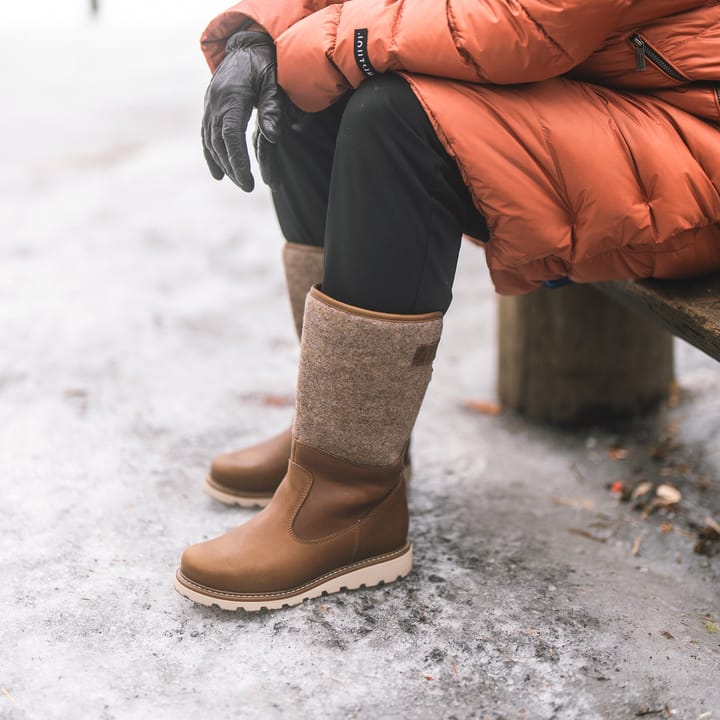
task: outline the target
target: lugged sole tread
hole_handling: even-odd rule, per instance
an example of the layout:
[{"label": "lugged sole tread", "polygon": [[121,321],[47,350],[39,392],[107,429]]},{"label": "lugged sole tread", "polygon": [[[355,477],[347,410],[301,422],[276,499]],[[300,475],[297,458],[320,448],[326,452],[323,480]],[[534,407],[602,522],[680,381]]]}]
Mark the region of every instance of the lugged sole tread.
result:
[{"label": "lugged sole tread", "polygon": [[257,600],[229,599],[220,598],[206,592],[194,589],[187,584],[192,581],[183,578],[181,571],[177,571],[175,579],[175,588],[179,594],[199,604],[209,607],[216,606],[222,610],[254,612],[265,609],[276,610],[301,604],[306,600],[346,590],[354,590],[364,587],[372,587],[393,582],[407,575],[412,567],[412,546],[408,546],[407,550],[398,556],[378,563],[371,563],[343,574],[332,577],[328,580],[289,596],[275,599],[269,598],[261,598]]}]

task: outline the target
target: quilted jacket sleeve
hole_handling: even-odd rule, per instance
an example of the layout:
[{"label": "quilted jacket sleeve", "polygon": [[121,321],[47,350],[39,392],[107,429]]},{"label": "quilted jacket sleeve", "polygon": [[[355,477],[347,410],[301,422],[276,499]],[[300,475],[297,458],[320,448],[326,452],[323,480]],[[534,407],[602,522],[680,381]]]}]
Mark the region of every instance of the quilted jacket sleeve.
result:
[{"label": "quilted jacket sleeve", "polygon": [[201,46],[207,62],[213,73],[224,57],[226,41],[247,21],[252,20],[264,27],[273,38],[277,38],[281,33],[298,21],[336,2],[340,2],[344,0],[243,0],[213,19],[206,28],[201,38]]},{"label": "quilted jacket sleeve", "polygon": [[344,3],[323,8],[294,24],[277,38],[280,82],[293,100],[306,110],[320,110],[332,101],[334,89],[349,85],[356,88],[366,77],[389,71],[399,70],[485,84],[507,84],[539,81],[565,73],[588,57],[621,23],[623,16],[636,0],[349,0]]}]

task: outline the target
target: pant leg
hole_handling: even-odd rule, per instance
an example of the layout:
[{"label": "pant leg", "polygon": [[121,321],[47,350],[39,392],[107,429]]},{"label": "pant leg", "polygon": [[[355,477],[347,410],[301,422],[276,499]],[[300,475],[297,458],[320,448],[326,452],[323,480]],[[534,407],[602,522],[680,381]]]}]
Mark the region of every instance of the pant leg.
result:
[{"label": "pant leg", "polygon": [[288,242],[306,245],[323,246],[329,188],[337,134],[348,97],[322,112],[304,115],[291,127],[285,128],[277,149],[276,167],[281,183],[272,193],[276,213],[283,235]]},{"label": "pant leg", "polygon": [[487,237],[485,221],[475,208],[455,162],[445,151],[419,102],[406,82],[398,76],[390,74],[365,81],[351,97],[344,109],[335,147],[325,231],[325,269],[323,291],[335,299],[366,309],[389,313],[410,314],[447,310],[452,300],[452,287],[462,235],[466,232],[477,237]]}]

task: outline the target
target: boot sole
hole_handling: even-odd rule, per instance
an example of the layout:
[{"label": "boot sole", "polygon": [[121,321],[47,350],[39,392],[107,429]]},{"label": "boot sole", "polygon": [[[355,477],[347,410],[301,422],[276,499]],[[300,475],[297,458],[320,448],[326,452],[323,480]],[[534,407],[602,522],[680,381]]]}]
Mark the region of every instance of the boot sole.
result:
[{"label": "boot sole", "polygon": [[406,576],[412,568],[412,546],[408,545],[398,551],[389,553],[341,568],[294,589],[282,592],[262,594],[243,594],[218,591],[197,584],[185,577],[179,568],[176,574],[175,588],[179,594],[197,603],[207,606],[215,605],[224,610],[235,611],[239,609],[251,612],[263,609],[273,610],[300,604],[305,600],[341,591],[375,586],[384,583],[389,583]]},{"label": "boot sole", "polygon": [[227,505],[235,505],[248,508],[261,508],[267,506],[272,499],[272,495],[267,496],[257,495],[244,495],[236,494],[224,490],[218,485],[208,476],[205,481],[204,486],[205,492],[215,499]]},{"label": "boot sole", "polygon": [[[210,475],[205,480],[204,485],[204,489],[206,493],[215,499],[227,505],[234,505],[247,508],[262,508],[267,506],[271,500],[273,496],[264,496],[242,495],[233,493],[222,489],[218,484],[214,482]],[[403,471],[403,475],[406,485],[409,485],[412,475],[412,465],[406,465]]]}]

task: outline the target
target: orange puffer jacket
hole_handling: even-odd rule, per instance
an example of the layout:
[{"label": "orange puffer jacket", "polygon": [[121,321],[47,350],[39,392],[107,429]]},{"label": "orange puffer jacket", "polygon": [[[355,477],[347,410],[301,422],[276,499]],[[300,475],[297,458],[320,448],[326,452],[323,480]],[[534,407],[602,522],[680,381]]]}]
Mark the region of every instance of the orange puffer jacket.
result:
[{"label": "orange puffer jacket", "polygon": [[624,278],[689,276],[720,269],[720,1],[680,0],[349,0],[337,4],[323,0],[243,0],[211,22],[201,43],[213,71],[223,57],[225,40],[249,17],[265,27],[276,40],[280,84],[302,109],[319,111],[375,73],[400,72],[408,79],[448,152],[455,158],[477,206],[491,229],[486,256],[497,291],[504,294],[526,293],[546,281],[567,277],[579,283]]}]

